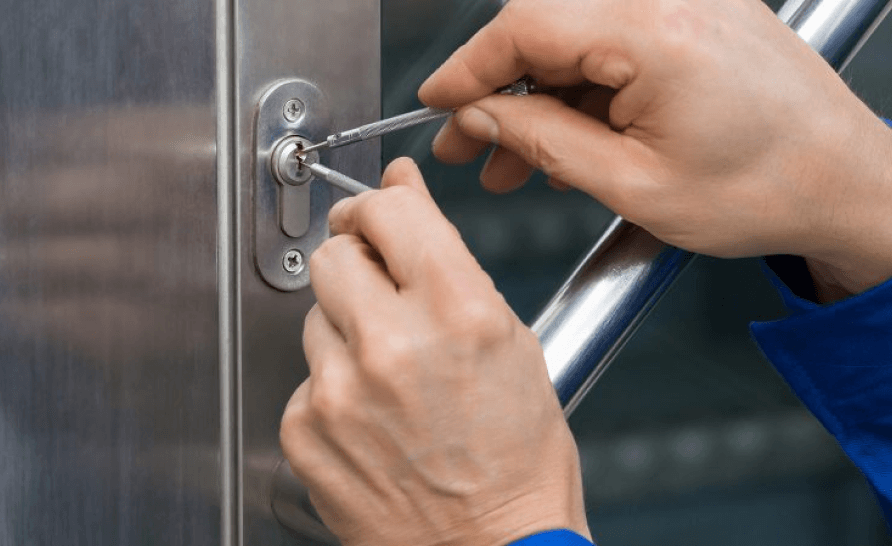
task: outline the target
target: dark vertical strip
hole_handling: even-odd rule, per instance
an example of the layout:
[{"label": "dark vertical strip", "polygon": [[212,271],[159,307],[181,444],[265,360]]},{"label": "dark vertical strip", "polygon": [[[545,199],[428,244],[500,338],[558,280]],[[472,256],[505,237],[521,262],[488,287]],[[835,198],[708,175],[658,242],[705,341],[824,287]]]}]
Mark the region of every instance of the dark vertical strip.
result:
[{"label": "dark vertical strip", "polygon": [[240,232],[238,209],[238,186],[235,141],[236,128],[235,85],[236,70],[235,61],[234,0],[215,0],[216,86],[217,202],[218,206],[217,247],[219,333],[221,454],[220,465],[221,546],[240,546],[242,531],[241,431],[240,362],[240,301],[239,278]]}]

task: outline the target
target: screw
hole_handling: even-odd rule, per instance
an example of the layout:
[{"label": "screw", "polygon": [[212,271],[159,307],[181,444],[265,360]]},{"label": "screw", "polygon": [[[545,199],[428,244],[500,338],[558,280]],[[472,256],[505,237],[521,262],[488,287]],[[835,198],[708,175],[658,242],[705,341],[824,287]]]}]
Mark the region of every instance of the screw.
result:
[{"label": "screw", "polygon": [[297,121],[304,113],[304,104],[298,99],[291,99],[285,103],[283,114],[286,120],[293,123]]},{"label": "screw", "polygon": [[299,250],[293,249],[285,253],[283,260],[283,266],[285,271],[293,275],[299,274],[304,269],[304,259],[302,254]]}]

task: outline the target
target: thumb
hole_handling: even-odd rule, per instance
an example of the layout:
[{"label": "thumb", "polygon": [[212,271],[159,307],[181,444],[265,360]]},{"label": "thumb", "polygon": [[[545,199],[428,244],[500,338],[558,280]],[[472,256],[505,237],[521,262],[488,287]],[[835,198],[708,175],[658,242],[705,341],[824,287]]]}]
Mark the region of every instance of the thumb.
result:
[{"label": "thumb", "polygon": [[484,98],[458,111],[456,119],[459,128],[469,136],[496,144],[517,154],[527,162],[550,176],[591,195],[615,211],[623,213],[615,207],[621,202],[623,183],[648,163],[649,150],[637,140],[614,131],[604,122],[568,106],[556,98],[545,95],[518,97],[496,95]]},{"label": "thumb", "polygon": [[425,196],[430,197],[430,194],[422,175],[417,165],[414,160],[408,157],[401,157],[391,162],[387,167],[382,177],[381,188],[385,188],[399,185],[408,186],[419,191]]}]

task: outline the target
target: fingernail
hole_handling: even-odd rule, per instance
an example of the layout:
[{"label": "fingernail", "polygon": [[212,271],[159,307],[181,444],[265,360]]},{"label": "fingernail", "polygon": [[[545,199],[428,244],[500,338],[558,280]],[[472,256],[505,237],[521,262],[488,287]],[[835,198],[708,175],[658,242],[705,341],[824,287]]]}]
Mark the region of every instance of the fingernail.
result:
[{"label": "fingernail", "polygon": [[499,127],[495,119],[487,113],[476,107],[469,107],[461,112],[458,116],[457,121],[461,128],[472,136],[497,144],[499,139]]},{"label": "fingernail", "polygon": [[415,169],[418,169],[417,163],[412,157],[406,156],[402,156],[397,158],[392,161],[391,165],[401,164],[405,164]]}]

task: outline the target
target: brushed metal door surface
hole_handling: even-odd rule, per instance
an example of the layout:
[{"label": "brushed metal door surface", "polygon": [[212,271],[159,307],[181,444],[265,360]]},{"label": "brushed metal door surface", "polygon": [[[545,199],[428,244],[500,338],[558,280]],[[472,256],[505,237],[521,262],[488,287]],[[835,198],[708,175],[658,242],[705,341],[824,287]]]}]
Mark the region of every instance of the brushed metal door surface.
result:
[{"label": "brushed metal door surface", "polygon": [[0,545],[219,545],[220,417],[216,261],[216,231],[214,14],[212,0],[43,0],[36,2],[0,0],[0,231]]},{"label": "brushed metal door surface", "polygon": [[[277,80],[300,78],[317,85],[328,102],[332,129],[345,129],[379,119],[381,98],[380,69],[380,0],[235,0],[234,37],[235,46],[236,170],[238,181],[239,238],[240,352],[240,439],[242,464],[243,536],[245,545],[310,544],[312,539],[293,535],[275,521],[270,510],[270,488],[273,468],[282,459],[277,434],[284,406],[297,386],[308,374],[301,341],[304,317],[315,301],[310,287],[289,293],[277,291],[264,282],[255,268],[252,241],[253,197],[252,192],[254,116],[259,99]],[[380,175],[380,142],[370,141],[329,152],[327,165],[366,183],[377,185]]]}]

